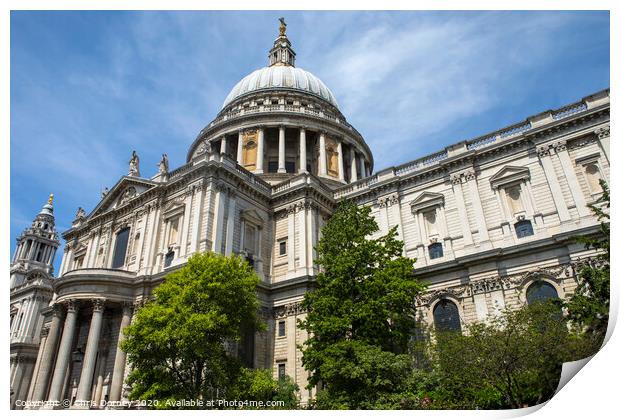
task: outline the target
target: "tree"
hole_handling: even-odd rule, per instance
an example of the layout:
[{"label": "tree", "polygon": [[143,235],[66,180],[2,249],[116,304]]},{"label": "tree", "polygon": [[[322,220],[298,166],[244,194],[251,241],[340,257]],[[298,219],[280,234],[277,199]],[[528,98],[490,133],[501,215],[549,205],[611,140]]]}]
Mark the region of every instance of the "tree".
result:
[{"label": "tree", "polygon": [[126,337],[121,348],[128,353],[128,359],[133,369],[126,382],[132,387],[130,399],[159,400],[161,408],[171,408],[165,403],[183,399],[206,400],[227,397],[242,374],[240,362],[227,351],[227,343],[238,341],[244,332],[263,328],[256,315],[259,305],[255,290],[259,282],[257,275],[245,261],[238,257],[226,257],[212,253],[194,255],[183,268],[167,276],[163,283],[153,290],[154,299],[138,310],[134,322],[125,330]]},{"label": "tree", "polygon": [[588,248],[602,251],[600,255],[587,261],[581,265],[577,273],[577,279],[578,285],[573,295],[566,301],[564,306],[568,314],[568,318],[573,326],[592,342],[592,353],[598,350],[602,344],[605,336],[609,319],[610,291],[610,227],[609,206],[610,201],[609,188],[605,182],[601,180],[602,194],[595,204],[588,205],[601,223],[598,235],[576,238]]},{"label": "tree", "polygon": [[415,297],[424,288],[413,276],[413,260],[402,256],[403,242],[396,239],[396,226],[385,235],[372,239],[378,227],[368,207],[359,207],[347,201],[341,203],[329,221],[322,229],[322,236],[317,247],[318,254],[317,263],[321,268],[316,280],[316,289],[305,294],[302,305],[309,313],[299,326],[308,331],[309,337],[302,348],[302,363],[310,373],[308,388],[320,386],[316,401],[317,408],[399,408],[399,396],[411,364],[408,348],[415,325]]},{"label": "tree", "polygon": [[460,408],[519,408],[539,404],[551,398],[556,390],[561,372],[562,363],[580,357],[584,352],[585,341],[569,332],[557,301],[535,303],[515,310],[505,309],[501,314],[490,317],[486,322],[479,322],[468,325],[466,336],[456,333],[439,333],[431,351],[435,369],[440,372],[440,385],[443,390],[432,403],[450,406],[459,401]]},{"label": "tree", "polygon": [[[290,377],[278,380],[274,379],[272,369],[259,369],[255,370],[251,369],[243,368],[239,379],[233,392],[234,399],[240,401],[255,401],[259,402],[276,401],[284,403],[280,406],[266,406],[262,408],[271,409],[296,409],[299,404],[297,393],[299,389],[298,385],[293,382]],[[255,407],[247,406],[251,409]]]}]

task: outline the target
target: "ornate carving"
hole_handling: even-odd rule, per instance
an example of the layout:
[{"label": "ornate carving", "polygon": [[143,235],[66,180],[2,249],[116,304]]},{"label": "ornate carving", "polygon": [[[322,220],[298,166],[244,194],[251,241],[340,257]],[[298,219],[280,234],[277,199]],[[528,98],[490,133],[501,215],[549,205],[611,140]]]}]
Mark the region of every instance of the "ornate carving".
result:
[{"label": "ornate carving", "polygon": [[94,312],[100,312],[104,310],[105,302],[105,300],[103,299],[92,299],[91,302],[93,309]]},{"label": "ornate carving", "polygon": [[291,303],[281,306],[273,308],[273,316],[275,319],[282,318],[289,316],[296,316],[307,312],[303,309],[300,302],[295,302]]},{"label": "ornate carving", "polygon": [[461,172],[455,173],[450,176],[450,179],[453,184],[463,184],[469,181],[477,179],[476,178],[476,174],[474,170],[472,169],[468,169],[466,170]]},{"label": "ornate carving", "polygon": [[78,303],[77,301],[73,299],[66,300],[68,301],[63,302],[66,306],[67,313],[68,312],[76,312],[78,309]]},{"label": "ornate carving", "polygon": [[551,156],[551,151],[552,149],[550,145],[541,145],[536,148],[537,153],[539,157]]},{"label": "ornate carving", "polygon": [[594,132],[600,140],[601,139],[606,138],[610,136],[610,126],[608,125],[606,125],[595,130]]},{"label": "ornate carving", "polygon": [[567,141],[565,140],[561,140],[554,143],[553,142],[553,146],[556,151],[556,152],[563,151],[567,149]]}]

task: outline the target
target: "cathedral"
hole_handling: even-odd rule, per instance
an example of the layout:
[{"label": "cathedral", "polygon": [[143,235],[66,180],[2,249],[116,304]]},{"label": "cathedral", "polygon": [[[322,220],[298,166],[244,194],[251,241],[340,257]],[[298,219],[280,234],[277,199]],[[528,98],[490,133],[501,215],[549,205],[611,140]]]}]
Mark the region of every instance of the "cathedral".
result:
[{"label": "cathedral", "polygon": [[281,18],[279,33],[268,53],[267,66],[251,72],[233,87],[215,118],[204,127],[189,146],[185,165],[169,169],[167,155],[163,155],[156,176],[142,176],[138,153],[133,152],[128,170],[89,213],[80,208],[69,229],[61,234],[65,242],[60,268],[53,270],[54,255],[60,244],[56,230],[52,197],[18,238],[10,270],[10,363],[11,409],[72,408],[90,400],[94,409],[128,401],[125,380],[131,367],[119,345],[136,309],[150,299],[153,289],[194,254],[207,251],[244,257],[262,280],[257,290],[267,330],[247,336],[231,348],[247,367],[272,369],[274,377],[290,376],[299,386],[302,404],[312,398],[299,348],[308,336],[296,323],[306,315],[299,304],[320,269],[314,263],[321,230],[339,202],[346,199],[370,208],[382,235],[396,225],[399,239],[404,241],[403,255],[416,259],[416,276],[429,286],[416,302],[420,317],[431,327],[459,330],[504,308],[551,297],[563,298],[575,290],[575,267],[594,252],[573,241],[575,236],[597,232],[600,225],[587,206],[601,196],[600,180],[609,181],[610,109],[609,89],[554,110],[547,110],[490,133],[459,142],[396,167],[375,168],[372,151],[342,113],[334,94],[318,77],[296,65],[296,55]]}]

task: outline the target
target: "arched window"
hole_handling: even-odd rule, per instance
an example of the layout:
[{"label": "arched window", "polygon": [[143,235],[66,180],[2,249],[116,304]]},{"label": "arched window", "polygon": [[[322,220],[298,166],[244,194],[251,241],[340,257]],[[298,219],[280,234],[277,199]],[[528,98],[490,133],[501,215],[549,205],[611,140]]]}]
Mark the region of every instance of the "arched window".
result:
[{"label": "arched window", "polygon": [[534,234],[532,225],[530,221],[528,220],[521,220],[514,225],[515,231],[517,238],[522,238],[528,236],[530,236]]},{"label": "arched window", "polygon": [[433,312],[434,324],[436,330],[442,332],[452,331],[453,332],[461,332],[461,326],[459,312],[457,307],[451,300],[443,299],[435,305]]},{"label": "arched window", "polygon": [[443,251],[442,244],[437,242],[437,243],[430,244],[428,248],[430,259],[434,259],[443,257]]},{"label": "arched window", "polygon": [[126,255],[130,228],[124,228],[117,233],[114,251],[112,264],[112,268],[121,268],[124,264]]},{"label": "arched window", "polygon": [[551,299],[558,299],[558,295],[556,289],[552,285],[545,281],[538,280],[532,283],[528,288],[526,294],[526,298],[528,305],[539,301],[544,302]]}]

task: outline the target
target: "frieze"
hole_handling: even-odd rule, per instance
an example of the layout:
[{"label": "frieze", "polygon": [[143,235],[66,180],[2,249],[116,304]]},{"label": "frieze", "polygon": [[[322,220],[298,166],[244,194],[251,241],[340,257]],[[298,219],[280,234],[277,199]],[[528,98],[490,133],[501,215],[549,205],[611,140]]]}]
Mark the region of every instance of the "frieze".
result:
[{"label": "frieze", "polygon": [[295,302],[291,303],[281,306],[273,308],[273,316],[275,319],[282,318],[290,316],[297,316],[306,313],[306,310],[301,306],[301,302]]},{"label": "frieze", "polygon": [[[475,295],[480,294],[488,293],[499,290],[519,289],[531,279],[540,277],[557,281],[560,279],[570,278],[575,271],[574,267],[575,263],[570,263],[551,268],[539,268],[535,270],[525,272],[506,276],[496,276],[471,282],[469,284],[434,290],[423,294],[417,297],[416,302],[417,306],[427,306],[434,301],[442,298],[446,296],[450,296],[458,300]],[[590,264],[590,261],[585,261],[581,264]]]},{"label": "frieze", "polygon": [[595,130],[594,132],[600,140],[601,139],[609,137],[610,137],[610,125],[606,125]]}]

